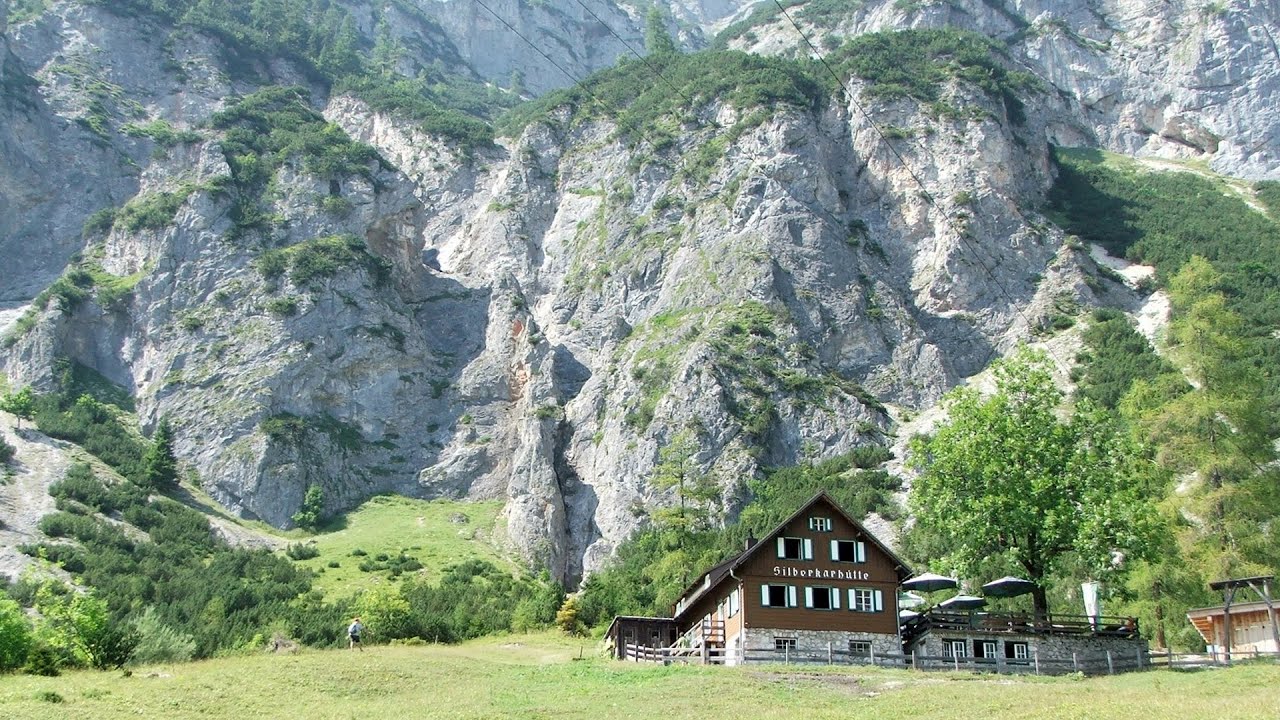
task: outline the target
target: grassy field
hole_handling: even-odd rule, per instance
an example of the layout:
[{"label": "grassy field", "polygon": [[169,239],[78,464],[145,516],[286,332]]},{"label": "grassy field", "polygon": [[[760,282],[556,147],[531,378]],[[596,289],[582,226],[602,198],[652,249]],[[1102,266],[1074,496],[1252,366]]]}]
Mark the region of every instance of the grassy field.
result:
[{"label": "grassy field", "polygon": [[364,652],[316,651],[295,655],[224,658],[191,664],[137,669],[129,678],[117,673],[77,672],[54,678],[0,676],[0,718],[384,718],[635,718],[671,720],[682,718],[820,719],[829,718],[934,718],[950,720],[1004,718],[1157,718],[1245,720],[1280,717],[1280,666],[1249,666],[1198,672],[1157,671],[1100,678],[1024,678],[864,669],[731,668],[665,667],[622,663],[598,658],[593,642],[544,634],[484,639],[458,646],[372,647]]},{"label": "grassy field", "polygon": [[[424,567],[414,575],[436,580],[444,567],[471,559],[485,559],[502,568],[512,568],[511,562],[492,542],[502,502],[424,501],[395,496],[377,496],[345,516],[343,528],[311,537],[293,537],[290,542],[315,545],[321,555],[297,564],[317,571],[316,586],[332,596],[343,596],[388,577],[388,571],[364,572],[358,568],[362,561],[375,561],[382,554],[394,559],[401,552],[420,561]],[[358,550],[366,555],[352,555]],[[333,562],[340,567],[328,567]]]}]

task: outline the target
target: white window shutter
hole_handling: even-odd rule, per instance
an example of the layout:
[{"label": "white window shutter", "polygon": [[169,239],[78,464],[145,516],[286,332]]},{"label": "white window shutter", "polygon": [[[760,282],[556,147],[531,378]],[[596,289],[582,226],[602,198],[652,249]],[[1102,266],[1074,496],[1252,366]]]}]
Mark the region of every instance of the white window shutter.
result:
[{"label": "white window shutter", "polygon": [[813,597],[814,599],[814,589],[811,587],[805,587],[805,608],[813,608],[814,606]]},{"label": "white window shutter", "polygon": [[777,556],[780,558],[785,558],[785,539],[782,537],[777,537]]},{"label": "white window shutter", "polygon": [[830,557],[831,561],[835,562],[840,560],[839,551],[839,541],[835,540],[830,540]]},{"label": "white window shutter", "polygon": [[788,586],[789,603],[788,607],[798,607],[797,596],[797,590],[796,586]]},{"label": "white window shutter", "polygon": [[769,585],[761,585],[761,603],[763,607],[769,607]]},{"label": "white window shutter", "polygon": [[873,595],[874,611],[878,612],[883,611],[883,592],[880,590],[874,590]]},{"label": "white window shutter", "polygon": [[848,602],[848,608],[851,610],[857,610],[856,597],[856,591],[853,587],[847,590]]},{"label": "white window shutter", "polygon": [[861,563],[866,563],[866,555],[865,542],[859,540],[856,544],[856,562]]},{"label": "white window shutter", "polygon": [[811,539],[805,538],[803,541],[803,556],[805,560],[813,560],[813,544]]},{"label": "white window shutter", "polygon": [[828,589],[831,599],[831,604],[832,608],[837,610],[841,608],[840,597],[840,592],[836,589]]},{"label": "white window shutter", "polygon": [[808,520],[808,530],[815,530],[816,518],[810,517]]}]

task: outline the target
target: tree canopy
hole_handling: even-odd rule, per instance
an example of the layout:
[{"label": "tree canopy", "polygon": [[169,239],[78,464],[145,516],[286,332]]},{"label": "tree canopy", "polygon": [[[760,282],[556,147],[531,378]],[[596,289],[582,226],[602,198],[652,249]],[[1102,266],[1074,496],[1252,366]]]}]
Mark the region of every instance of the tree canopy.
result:
[{"label": "tree canopy", "polygon": [[1126,572],[1130,560],[1148,556],[1162,528],[1149,497],[1158,477],[1138,444],[1121,431],[1114,418],[1083,401],[1065,419],[1058,414],[1063,400],[1045,355],[1025,349],[994,365],[996,392],[986,397],[970,386],[956,389],[943,401],[950,418],[931,435],[913,439],[909,461],[920,473],[908,498],[918,526],[937,537],[942,568],[973,576],[994,557],[1004,559],[1038,585],[1032,596],[1037,614],[1047,613],[1046,580],[1070,567],[1082,567],[1092,579],[1108,580]]}]

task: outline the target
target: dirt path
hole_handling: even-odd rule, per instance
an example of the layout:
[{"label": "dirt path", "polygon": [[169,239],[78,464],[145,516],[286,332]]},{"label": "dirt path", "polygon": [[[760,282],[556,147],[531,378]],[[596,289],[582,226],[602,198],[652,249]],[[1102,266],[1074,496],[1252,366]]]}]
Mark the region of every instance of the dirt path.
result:
[{"label": "dirt path", "polygon": [[0,411],[0,430],[6,442],[18,449],[10,465],[11,476],[0,482],[0,575],[16,578],[32,559],[16,550],[19,545],[32,542],[39,538],[37,526],[41,517],[54,510],[54,499],[47,494],[49,486],[63,477],[72,460],[68,453],[69,445],[45,436],[26,423],[21,431],[16,430],[16,417]]}]

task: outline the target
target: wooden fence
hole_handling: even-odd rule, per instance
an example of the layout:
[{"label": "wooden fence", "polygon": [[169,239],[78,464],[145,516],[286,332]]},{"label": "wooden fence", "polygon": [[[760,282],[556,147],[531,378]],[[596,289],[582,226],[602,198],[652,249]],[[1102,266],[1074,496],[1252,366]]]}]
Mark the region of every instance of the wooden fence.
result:
[{"label": "wooden fence", "polygon": [[[756,664],[870,666],[926,670],[983,672],[1008,674],[1060,675],[1075,673],[1098,675],[1156,669],[1191,669],[1224,666],[1225,658],[1220,654],[1185,654],[1166,652],[1151,653],[1136,649],[1131,653],[1076,653],[1070,658],[1042,658],[1034,649],[1030,657],[1022,659],[892,653],[858,653],[829,646],[825,652],[796,652],[787,648],[776,650],[661,647],[656,648],[627,644],[624,650],[624,660],[667,664]],[[1280,653],[1251,651],[1233,652],[1233,662],[1280,661]]]},{"label": "wooden fence", "polygon": [[[1151,652],[1150,656],[1152,667],[1166,669],[1192,669],[1224,666],[1228,664],[1224,654],[1213,651],[1202,653],[1174,653],[1169,650]],[[1280,662],[1280,652],[1237,649],[1231,652],[1231,663],[1252,662]]]},{"label": "wooden fence", "polygon": [[788,648],[777,650],[661,647],[656,648],[627,644],[622,657],[627,661],[669,664],[753,664],[776,663],[787,665],[854,665],[931,670],[1055,675],[1079,672],[1092,675],[1125,672],[1153,667],[1152,658],[1139,650],[1132,654],[1077,654],[1069,659],[1039,657],[1037,652],[1027,659],[985,658],[969,656],[932,656],[915,653],[862,653],[828,647],[825,652],[796,652]]}]

